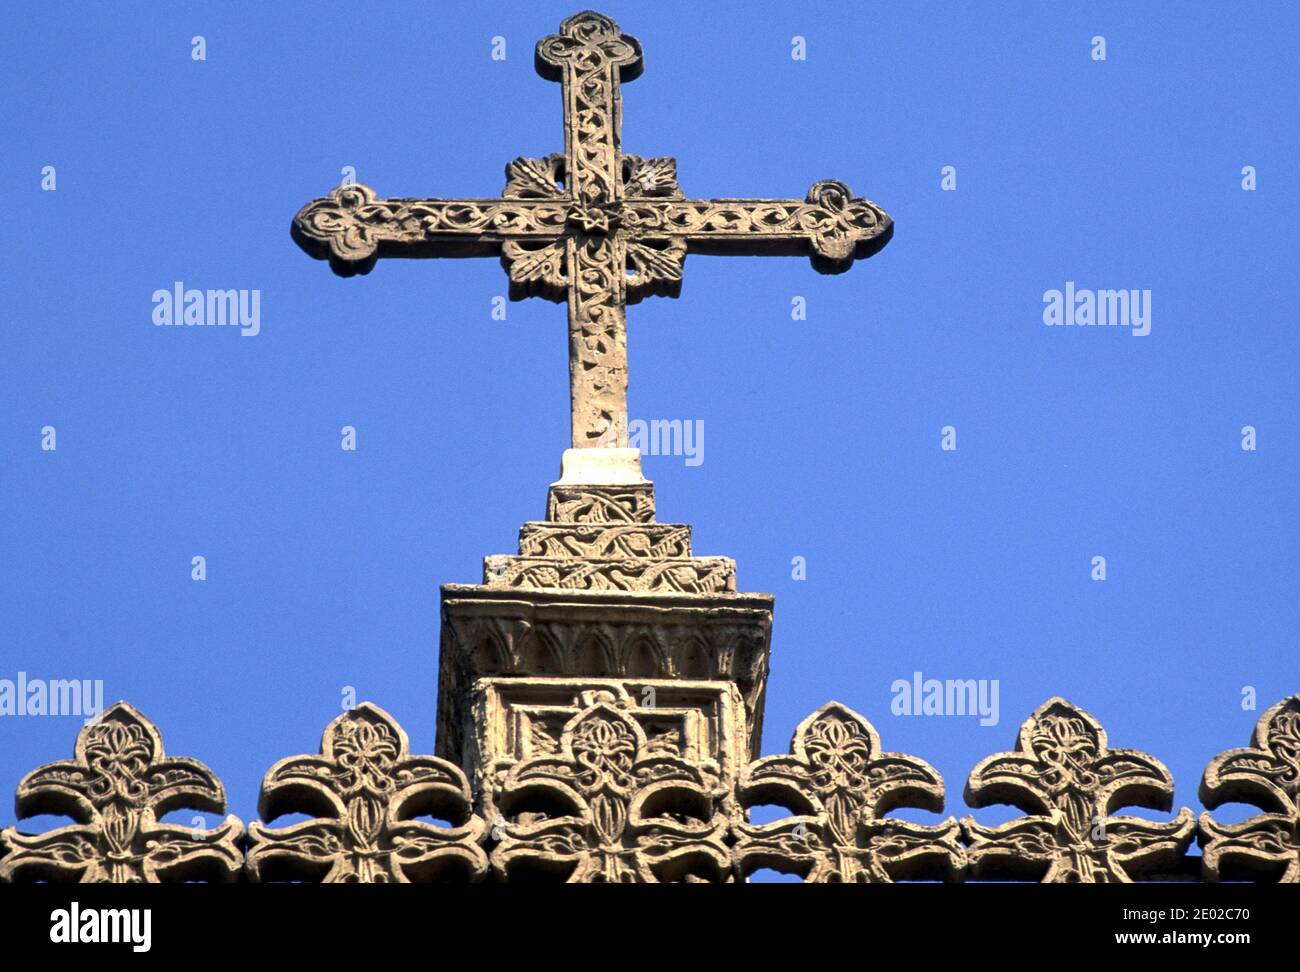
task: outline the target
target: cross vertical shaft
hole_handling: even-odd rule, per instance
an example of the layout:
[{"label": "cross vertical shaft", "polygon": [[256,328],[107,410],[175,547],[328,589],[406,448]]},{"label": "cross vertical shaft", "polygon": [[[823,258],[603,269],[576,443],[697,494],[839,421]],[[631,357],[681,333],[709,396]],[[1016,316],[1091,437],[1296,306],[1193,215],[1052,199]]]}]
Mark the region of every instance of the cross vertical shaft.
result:
[{"label": "cross vertical shaft", "polygon": [[614,233],[623,194],[620,145],[621,125],[621,80],[633,80],[643,68],[639,42],[620,33],[616,24],[602,15],[587,13],[570,18],[562,24],[560,33],[543,39],[537,46],[535,61],[540,75],[561,82],[564,106],[565,166],[564,180],[574,204],[569,217],[575,231],[566,243],[572,447],[625,447],[628,442],[625,260],[622,241]]}]

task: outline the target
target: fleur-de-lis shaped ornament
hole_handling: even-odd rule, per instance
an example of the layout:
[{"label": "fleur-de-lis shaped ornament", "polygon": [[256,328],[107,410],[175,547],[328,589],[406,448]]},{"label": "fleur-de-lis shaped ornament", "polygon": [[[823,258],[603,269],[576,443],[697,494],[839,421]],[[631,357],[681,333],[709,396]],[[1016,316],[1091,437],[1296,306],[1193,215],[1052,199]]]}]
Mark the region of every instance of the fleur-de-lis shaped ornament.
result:
[{"label": "fleur-de-lis shaped ornament", "polygon": [[888,883],[895,880],[924,877],[957,880],[966,864],[957,821],[951,818],[934,827],[885,817],[890,810],[903,806],[943,811],[943,783],[937,771],[924,761],[905,754],[882,752],[877,732],[865,718],[846,706],[831,701],[807,717],[794,732],[790,754],[765,757],[746,767],[737,790],[741,810],[760,804],[775,804],[799,811],[796,815],[763,825],[750,824],[739,816],[733,826],[737,841],[733,853],[740,878],[764,867],[802,875],[807,883]]},{"label": "fleur-de-lis shaped ornament", "polygon": [[493,801],[502,816],[494,834],[500,841],[491,854],[494,868],[509,881],[524,875],[574,883],[722,882],[727,878],[729,858],[724,839],[727,827],[717,766],[708,761],[697,763],[653,750],[641,726],[606,692],[594,692],[585,707],[564,726],[556,753],[519,762],[509,771]]},{"label": "fleur-de-lis shaped ornament", "polygon": [[[293,878],[336,883],[378,883],[447,880],[478,880],[487,872],[487,858],[480,846],[484,825],[471,811],[472,797],[462,772],[452,764],[432,756],[410,755],[407,735],[391,716],[371,703],[362,703],[335,719],[325,730],[319,755],[300,755],[279,761],[265,774],[258,809],[265,821],[292,812],[310,813],[314,818],[278,829],[256,821],[250,826],[247,871],[253,881]],[[449,822],[449,828],[415,818],[426,815]]]},{"label": "fleur-de-lis shaped ornament", "polygon": [[12,827],[0,833],[6,854],[0,858],[0,880],[78,881],[82,883],[155,883],[163,881],[234,880],[240,874],[242,823],[231,815],[213,830],[158,822],[159,817],[178,808],[224,814],[226,797],[220,781],[204,764],[192,759],[166,756],[159,732],[153,723],[126,702],[117,702],[79,732],[73,761],[45,764],[27,775],[18,786],[16,804],[19,819],[41,814],[63,814],[77,822],[39,835],[24,834]]},{"label": "fleur-de-lis shaped ornament", "polygon": [[1105,731],[1090,714],[1057,696],[1044,703],[1021,726],[1015,751],[991,755],[972,769],[964,796],[971,807],[1010,803],[1029,815],[989,828],[968,817],[963,819],[972,876],[1035,878],[1045,883],[1095,883],[1128,882],[1141,873],[1175,866],[1190,842],[1195,827],[1191,811],[1183,807],[1175,818],[1165,823],[1112,815],[1120,807],[1137,805],[1167,812],[1172,806],[1173,780],[1161,761],[1137,750],[1109,748]]},{"label": "fleur-de-lis shaped ornament", "polygon": [[1206,766],[1198,796],[1209,810],[1226,803],[1248,803],[1267,811],[1235,824],[1218,823],[1208,811],[1201,815],[1198,839],[1203,851],[1202,869],[1206,879],[1216,881],[1225,876],[1300,883],[1300,693],[1283,699],[1261,715],[1254,729],[1251,747],[1224,751]]}]

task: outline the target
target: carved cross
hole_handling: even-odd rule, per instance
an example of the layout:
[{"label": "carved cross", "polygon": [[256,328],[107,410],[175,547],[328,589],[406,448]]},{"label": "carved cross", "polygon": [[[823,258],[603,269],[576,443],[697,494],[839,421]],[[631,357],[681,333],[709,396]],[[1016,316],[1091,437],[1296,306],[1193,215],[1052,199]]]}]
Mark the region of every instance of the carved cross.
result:
[{"label": "carved cross", "polygon": [[844,272],[856,257],[869,257],[889,242],[893,222],[885,212],[833,179],[816,183],[803,199],[686,199],[678,187],[674,159],[630,156],[620,152],[621,82],[636,79],[643,69],[641,45],[606,16],[588,11],[569,18],[537,45],[535,60],[538,73],[563,85],[565,153],[540,159],[519,158],[507,165],[507,185],[500,199],[380,199],[366,186],[349,183],[306,205],[293,220],[294,239],[311,255],[326,258],[340,276],[369,272],[379,257],[453,257],[499,255],[509,275],[511,299],[538,296],[568,303],[572,440],[574,448],[627,446],[625,306],[651,295],[678,297],[685,254],[810,255],[814,268],[823,273]]}]

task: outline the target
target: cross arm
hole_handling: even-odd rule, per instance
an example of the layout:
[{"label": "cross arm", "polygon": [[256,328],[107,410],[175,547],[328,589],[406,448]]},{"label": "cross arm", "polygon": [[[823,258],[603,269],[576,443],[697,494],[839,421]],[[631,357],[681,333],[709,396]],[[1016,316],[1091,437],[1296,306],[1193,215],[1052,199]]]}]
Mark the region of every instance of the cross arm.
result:
[{"label": "cross arm", "polygon": [[827,274],[847,271],[855,258],[867,258],[885,246],[893,235],[893,220],[884,210],[864,198],[854,196],[848,186],[832,179],[816,183],[803,200],[759,199],[728,199],[632,198],[625,201],[625,223],[632,234],[646,240],[667,238],[684,244],[691,253],[745,255],[810,255],[814,269]]},{"label": "cross arm", "polygon": [[516,198],[474,199],[403,198],[379,199],[371,188],[356,183],[335,188],[327,197],[315,199],[302,208],[292,222],[292,236],[309,255],[330,261],[332,269],[341,276],[369,272],[379,257],[467,257],[495,255],[511,242],[550,242],[563,234],[568,206],[564,199]]}]

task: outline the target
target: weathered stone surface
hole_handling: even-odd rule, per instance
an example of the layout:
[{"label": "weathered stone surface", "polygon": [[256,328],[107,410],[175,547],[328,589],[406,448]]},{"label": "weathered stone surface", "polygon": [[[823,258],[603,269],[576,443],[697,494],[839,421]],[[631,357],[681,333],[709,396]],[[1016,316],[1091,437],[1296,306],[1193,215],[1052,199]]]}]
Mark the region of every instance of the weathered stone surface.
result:
[{"label": "weathered stone surface", "polygon": [[585,486],[559,483],[551,485],[548,507],[554,520],[526,524],[520,533],[520,555],[493,555],[484,559],[484,584],[494,588],[550,589],[711,595],[736,591],[735,561],[724,557],[700,557],[691,555],[689,524],[655,524],[653,484],[645,482],[632,485]]},{"label": "weathered stone surface", "polygon": [[[643,479],[635,449],[575,450],[566,453],[561,480],[550,487],[547,521],[527,523],[520,532],[520,554],[485,557],[483,585],[445,585],[442,590],[442,627],[438,712],[438,754],[461,765],[475,783],[483,813],[494,819],[505,767],[530,757],[525,733],[512,735],[492,713],[503,704],[519,719],[530,710],[522,700],[513,708],[502,700],[521,693],[567,718],[576,717],[577,700],[598,692],[640,725],[648,752],[662,753],[663,740],[630,692],[647,688],[666,695],[695,689],[654,684],[668,679],[710,682],[709,693],[736,693],[740,705],[728,737],[750,758],[759,744],[771,629],[771,596],[736,594],[735,565],[729,558],[692,556],[689,525],[654,523],[654,486]],[[734,776],[728,759],[713,751],[713,777],[729,807]],[[591,872],[588,860],[570,874],[576,880],[623,880],[603,865]],[[504,856],[497,872],[537,865],[537,854],[522,851]],[[652,871],[643,860],[629,872],[645,880]],[[581,472],[602,481],[584,485],[570,479]],[[551,725],[547,737],[557,747],[561,726]],[[656,709],[652,722],[661,724],[669,710]],[[698,732],[675,725],[676,739]],[[696,755],[677,754],[697,768]]]},{"label": "weathered stone surface", "polygon": [[541,676],[570,678],[667,679],[715,680],[734,683],[744,700],[752,753],[758,744],[767,674],[773,598],[764,594],[685,595],[553,590],[501,590],[475,585],[444,585],[442,589],[442,624],[438,702],[438,756],[460,763],[467,741],[463,731],[474,683],[487,676]]},{"label": "weathered stone surface", "polygon": [[1217,881],[1222,877],[1300,883],[1300,693],[1283,699],[1262,714],[1255,727],[1250,747],[1223,751],[1207,765],[1200,785],[1199,798],[1211,810],[1225,803],[1247,803],[1267,811],[1235,824],[1220,823],[1208,812],[1201,814],[1198,840],[1203,850],[1202,869],[1207,880]]},{"label": "weathered stone surface", "polygon": [[491,678],[479,680],[474,691],[474,704],[462,732],[473,744],[466,751],[464,764],[473,777],[475,791],[480,794],[482,814],[490,825],[498,820],[497,795],[509,770],[522,761],[557,753],[567,722],[600,700],[617,706],[642,728],[648,750],[706,767],[727,791],[723,802],[729,803],[730,791],[749,756],[744,704],[733,682],[653,679],[539,678]]},{"label": "weathered stone surface", "polygon": [[240,821],[231,815],[213,830],[158,822],[159,817],[178,808],[224,814],[227,805],[221,781],[202,763],[185,757],[167,757],[157,727],[129,704],[119,701],[79,731],[73,761],[45,764],[27,775],[18,786],[15,805],[20,819],[43,814],[64,814],[77,822],[39,835],[25,834],[10,826],[0,836],[6,855],[0,858],[0,879],[93,883],[156,883],[166,881],[230,881],[237,878],[242,862]]},{"label": "weathered stone surface", "polygon": [[653,485],[647,482],[643,485],[606,485],[554,484],[549,490],[547,520],[551,522],[597,524],[626,523],[650,523],[654,521],[655,505]]},{"label": "weathered stone surface", "polygon": [[[735,680],[512,676],[479,679],[458,731],[472,787],[458,767],[440,758],[410,755],[407,736],[388,714],[366,702],[327,726],[319,753],[280,760],[265,776],[259,810],[268,820],[289,812],[313,817],[281,828],[253,822],[244,859],[239,820],[230,816],[215,830],[157,823],[162,814],[181,808],[224,813],[222,785],[201,762],[166,756],[155,726],[123,702],[80,731],[74,760],[39,767],[20,782],[18,816],[63,812],[77,822],[43,834],[0,831],[0,879],[7,881],[147,882],[238,879],[344,882],[527,880],[584,883],[745,881],[759,867],[799,874],[808,882],[862,883],[971,877],[1097,883],[1174,875],[1194,829],[1190,810],[1162,822],[1112,815],[1123,805],[1170,809],[1173,783],[1163,765],[1146,753],[1109,747],[1105,732],[1088,714],[1058,697],[1045,703],[1021,726],[1015,751],[993,755],[973,769],[965,796],[972,807],[1009,802],[1028,814],[996,828],[950,818],[930,827],[886,816],[897,807],[943,810],[943,782],[931,766],[911,755],[883,752],[872,724],[848,707],[829,702],[798,725],[787,754],[753,758],[757,736],[746,723],[745,704]],[[1240,823],[1221,824],[1206,811],[1199,826],[1204,878],[1298,882],[1300,847],[1300,694],[1283,699],[1259,718],[1249,747],[1225,751],[1208,764],[1200,792],[1207,807],[1244,801],[1265,811]],[[750,808],[783,805],[793,815],[764,825],[749,822]]]},{"label": "weathered stone surface", "polygon": [[518,762],[507,771],[496,792],[492,863],[497,874],[506,880],[541,879],[583,883],[723,882],[729,879],[730,854],[727,845],[729,784],[714,761],[684,758],[673,752],[674,747],[646,734],[645,723],[634,715],[628,697],[597,689],[581,697],[583,707],[563,725],[550,751]]},{"label": "weathered stone surface", "polygon": [[[444,880],[478,880],[487,873],[487,860],[482,847],[483,821],[472,812],[469,785],[455,765],[431,756],[410,755],[408,736],[390,715],[371,703],[362,703],[335,719],[324,731],[319,755],[298,755],[278,761],[265,775],[259,801],[259,814],[268,821],[287,813],[309,813],[313,818],[278,829],[256,821],[250,827],[246,870],[250,880],[296,879],[334,883],[379,883]],[[426,814],[450,823],[446,828],[415,818]]]},{"label": "weathered stone surface", "polygon": [[1172,821],[1162,822],[1111,815],[1122,806],[1140,806],[1167,812],[1172,807],[1173,781],[1166,767],[1152,756],[1132,749],[1110,749],[1105,731],[1092,716],[1058,696],[1045,702],[1021,725],[1015,751],[990,755],[972,770],[965,791],[966,804],[976,808],[993,804],[1011,804],[1028,814],[999,826],[987,827],[966,816],[963,820],[972,877],[1028,878],[1048,883],[1095,883],[1128,882],[1146,872],[1171,868],[1183,855],[1194,833],[1192,812],[1184,807]]},{"label": "weathered stone surface", "polygon": [[701,595],[735,592],[735,561],[724,557],[708,557],[652,559],[652,554],[642,559],[515,557],[488,557],[484,565],[485,583],[492,588],[552,589],[598,591],[662,592]]},{"label": "weathered stone surface", "polygon": [[520,556],[532,558],[564,558],[626,560],[640,558],[663,560],[691,558],[691,530],[688,525],[651,523],[584,524],[541,522],[529,522],[521,528],[519,540]]},{"label": "weathered stone surface", "polygon": [[568,303],[572,438],[574,448],[626,447],[628,440],[625,308],[649,295],[678,296],[686,253],[776,255],[809,254],[817,271],[835,274],[884,247],[893,232],[887,213],[834,179],[815,183],[803,199],[685,199],[676,181],[676,161],[621,153],[621,83],[636,78],[642,71],[641,45],[608,17],[588,10],[564,20],[558,33],[538,42],[535,63],[541,76],[562,83],[566,152],[539,158],[517,158],[507,166],[505,192],[497,199],[381,199],[367,186],[349,184],[307,204],[293,221],[293,236],[310,255],[328,259],[341,275],[368,272],[380,256],[499,256],[509,275],[512,299],[536,296]]},{"label": "weathered stone surface", "polygon": [[741,814],[734,823],[736,872],[742,879],[761,867],[800,875],[811,883],[883,883],[912,878],[960,879],[966,865],[958,822],[951,817],[934,827],[884,817],[891,810],[903,806],[942,812],[944,799],[942,778],[929,764],[912,756],[881,751],[879,736],[867,719],[845,706],[831,701],[807,717],[795,730],[788,755],[768,756],[745,767],[738,790],[740,808],[774,804],[796,811],[796,815],[766,824],[750,824]]},{"label": "weathered stone surface", "polygon": [[576,485],[581,486],[640,486],[649,484],[641,470],[641,457],[639,449],[606,446],[598,449],[564,449],[561,458],[561,478],[553,485],[562,486]]}]

